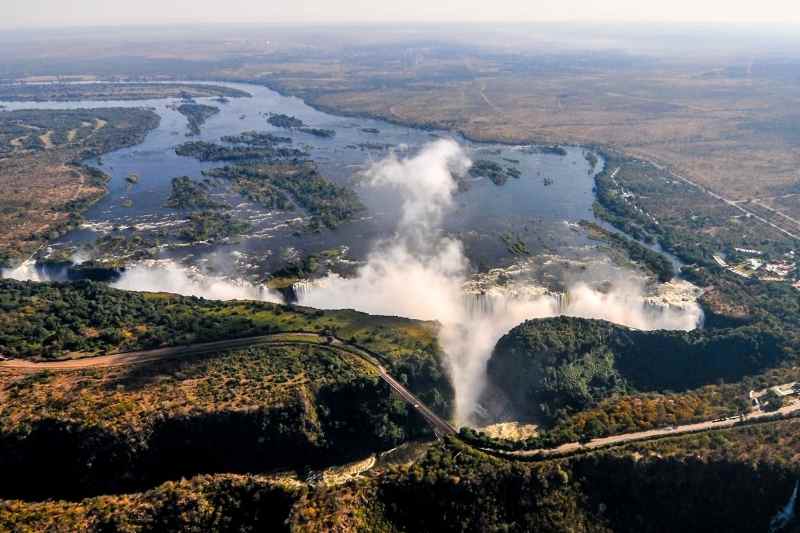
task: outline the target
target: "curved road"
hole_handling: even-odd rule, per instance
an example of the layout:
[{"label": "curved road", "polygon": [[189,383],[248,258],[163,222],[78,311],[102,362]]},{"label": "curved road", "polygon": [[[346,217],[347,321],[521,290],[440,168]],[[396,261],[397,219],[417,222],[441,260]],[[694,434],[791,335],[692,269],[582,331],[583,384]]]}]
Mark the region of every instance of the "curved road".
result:
[{"label": "curved road", "polygon": [[[323,348],[336,350],[358,358],[376,370],[381,378],[399,396],[421,415],[439,437],[458,434],[456,428],[436,414],[404,386],[389,374],[379,361],[380,356],[337,338],[309,332],[294,332],[219,341],[198,344],[77,359],[47,362],[34,362],[23,360],[12,360],[0,361],[0,370],[23,372],[54,371],[70,371],[93,368],[109,368],[205,354],[264,345],[282,346],[295,344],[319,346]],[[729,428],[741,421],[754,421],[777,414],[761,411],[756,411],[744,415],[674,427],[635,432],[594,439],[586,443],[577,442],[567,443],[555,448],[517,451],[512,452],[490,449],[483,450],[511,459],[516,458],[556,456],[666,436],[671,436],[708,430]],[[800,401],[796,401],[776,411],[785,416],[800,412]]]},{"label": "curved road", "polygon": [[294,332],[235,339],[142,351],[131,352],[69,360],[38,362],[15,359],[0,361],[0,371],[4,370],[30,373],[42,371],[70,371],[94,368],[109,368],[191,356],[210,354],[222,351],[267,345],[289,345],[293,344],[316,345],[324,348],[337,350],[358,358],[365,362],[376,370],[383,381],[405,401],[421,415],[432,428],[437,436],[453,435],[458,432],[452,425],[437,415],[403,385],[390,375],[378,361],[378,356],[335,337],[306,332]]},{"label": "curved road", "polygon": [[541,457],[556,456],[605,447],[618,445],[660,437],[673,436],[710,430],[731,428],[739,422],[750,421],[756,421],[780,414],[784,416],[791,415],[800,411],[800,401],[796,401],[774,412],[755,411],[744,415],[673,427],[635,432],[594,439],[586,443],[576,442],[567,443],[555,448],[515,451],[503,451],[488,449],[484,450],[510,458]]}]

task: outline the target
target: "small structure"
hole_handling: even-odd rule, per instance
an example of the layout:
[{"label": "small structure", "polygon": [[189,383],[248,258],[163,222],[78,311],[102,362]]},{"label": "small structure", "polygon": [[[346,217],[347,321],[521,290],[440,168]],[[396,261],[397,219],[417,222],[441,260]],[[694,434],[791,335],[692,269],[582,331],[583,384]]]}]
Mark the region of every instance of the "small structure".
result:
[{"label": "small structure", "polygon": [[741,253],[760,256],[763,255],[763,252],[759,251],[760,250],[741,248],[734,248],[734,250]]}]

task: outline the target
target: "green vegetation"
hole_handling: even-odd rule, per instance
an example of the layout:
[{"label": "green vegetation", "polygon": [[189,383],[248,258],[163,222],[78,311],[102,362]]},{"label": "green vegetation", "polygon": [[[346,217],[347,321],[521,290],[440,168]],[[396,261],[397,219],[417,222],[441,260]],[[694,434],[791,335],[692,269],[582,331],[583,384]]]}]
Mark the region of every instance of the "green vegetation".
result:
[{"label": "green vegetation", "polygon": [[295,117],[284,114],[276,113],[271,113],[267,120],[268,123],[276,127],[281,128],[288,129],[303,128],[305,125],[303,121]]},{"label": "green vegetation", "polygon": [[154,84],[144,83],[97,83],[85,84],[63,83],[48,83],[44,84],[0,84],[0,100],[36,102],[51,101],[73,101],[90,100],[94,101],[123,100],[143,100],[163,98],[223,97],[250,97],[249,93],[236,89],[223,86],[165,83]]},{"label": "green vegetation", "polygon": [[268,123],[278,128],[291,129],[299,131],[311,135],[322,138],[331,138],[335,136],[336,132],[330,129],[307,127],[303,121],[295,117],[284,114],[276,113],[271,113],[267,120]]},{"label": "green vegetation", "polygon": [[[529,463],[496,459],[454,441],[433,448],[420,462],[395,469],[374,481],[363,482],[360,493],[348,501],[363,502],[353,516],[368,516],[368,523],[403,531],[690,531],[741,531],[766,530],[773,515],[789,501],[799,470],[792,458],[798,451],[797,420],[764,426],[677,438],[559,460]],[[336,506],[331,500],[312,501],[320,516],[331,517]],[[332,500],[359,489],[352,486],[333,491]],[[351,520],[343,528],[359,529]]]},{"label": "green vegetation", "polygon": [[779,384],[800,380],[800,368],[779,368],[759,374],[746,377],[739,382],[711,384],[683,392],[639,393],[612,396],[587,409],[559,418],[543,433],[527,442],[498,442],[500,448],[516,449],[548,447],[564,443],[606,436],[700,422],[737,415],[750,409],[749,394],[750,390],[760,390]]},{"label": "green vegetation", "polygon": [[86,159],[124,147],[139,144],[147,133],[158,126],[160,119],[157,114],[149,110],[130,108],[99,108],[93,109],[49,110],[16,110],[0,114],[0,153],[5,152],[10,153],[16,150],[15,143],[22,143],[21,148],[25,150],[41,151],[46,149],[63,148],[82,149],[77,155],[71,152],[74,160]]},{"label": "green vegetation", "polygon": [[89,248],[98,263],[115,267],[123,267],[126,263],[141,260],[154,259],[158,257],[158,248],[167,237],[163,232],[157,236],[144,232],[115,231],[98,237]]},{"label": "green vegetation", "polygon": [[580,222],[580,226],[587,230],[592,238],[604,241],[625,251],[630,260],[640,263],[645,267],[656,275],[659,282],[664,283],[672,280],[675,276],[675,270],[672,262],[665,256],[646,247],[639,243],[620,234],[606,230],[596,224],[584,220]]},{"label": "green vegetation", "polygon": [[691,332],[637,331],[600,321],[562,317],[528,321],[515,328],[498,342],[488,366],[489,378],[508,394],[517,412],[539,417],[552,424],[576,412],[591,408],[614,395],[638,392],[685,391],[720,381],[733,382],[776,366],[796,355],[779,332],[763,327],[747,326],[732,330],[699,330]]},{"label": "green vegetation", "polygon": [[605,169],[595,177],[598,201],[595,207],[596,215],[638,240],[650,243],[658,240],[662,246],[688,264],[714,265],[713,254],[735,254],[734,248],[759,249],[768,257],[781,255],[793,249],[794,244],[784,236],[747,217],[740,211],[706,194],[651,163],[607,153]]},{"label": "green vegetation", "polygon": [[255,146],[270,147],[277,144],[291,144],[293,140],[289,137],[281,137],[270,133],[253,131],[247,131],[237,135],[223,136],[221,139],[222,142],[234,144],[243,144]]},{"label": "green vegetation", "polygon": [[588,174],[592,175],[596,169],[599,162],[599,159],[596,153],[591,150],[586,150],[584,153],[584,157],[588,164],[589,165]]},{"label": "green vegetation", "polygon": [[337,185],[321,176],[312,162],[301,165],[275,165],[255,164],[213,169],[205,173],[210,176],[232,180],[250,198],[261,202],[268,207],[279,207],[287,205],[285,194],[289,196],[312,216],[310,229],[318,230],[324,227],[332,229],[347,221],[351,220],[364,209],[354,190]]},{"label": "green vegetation", "polygon": [[[299,344],[260,347],[154,362],[139,366],[91,369],[61,373],[3,374],[0,379],[0,466],[7,474],[0,483],[1,497],[79,497],[135,490],[163,481],[208,472],[250,472],[338,463],[427,434],[427,427],[408,404],[397,398],[364,360],[342,349],[298,338]],[[220,302],[162,294],[130,293],[89,282],[38,284],[1,280],[0,287],[0,352],[14,357],[43,358],[94,354],[282,332],[309,331],[336,335],[380,355],[382,365],[437,411],[448,414],[452,397],[436,339],[438,325],[399,318],[372,316],[352,311],[329,312],[257,302]]]},{"label": "green vegetation", "polygon": [[500,186],[505,184],[509,178],[519,178],[521,175],[520,171],[512,167],[504,167],[495,162],[487,160],[476,160],[469,170],[469,174],[474,177],[487,177],[496,185]]},{"label": "green vegetation", "polygon": [[208,170],[205,175],[231,180],[245,197],[269,209],[291,210],[297,204],[313,216],[308,228],[317,232],[324,227],[332,229],[349,220],[363,210],[363,206],[355,193],[350,189],[334,184],[318,174],[316,167],[312,162],[299,163],[307,153],[296,149],[276,146],[292,141],[287,138],[277,137],[267,133],[245,132],[239,135],[223,138],[224,142],[246,145],[231,147],[202,142],[185,143],[175,150],[179,155],[192,156],[204,161],[262,161],[239,166]]},{"label": "green vegetation", "polygon": [[190,103],[185,103],[177,107],[178,112],[187,117],[188,121],[188,127],[191,135],[200,135],[200,127],[210,118],[220,112],[219,108],[202,104]]},{"label": "green vegetation", "polygon": [[555,145],[533,145],[523,149],[524,153],[535,154],[537,153],[544,154],[562,156],[568,155],[566,149],[561,146]]},{"label": "green vegetation", "polygon": [[[296,531],[590,531],[594,532],[629,531],[766,531],[773,516],[787,503],[800,473],[795,458],[800,449],[800,420],[789,421],[661,440],[561,460],[527,463],[493,458],[451,439],[433,446],[424,457],[409,464],[389,467],[384,473],[339,485],[313,485],[258,476],[228,475],[202,476],[131,495],[93,498],[74,503],[60,502],[28,503],[11,500],[0,505],[0,527],[26,532],[40,531],[57,522],[75,531],[85,524],[118,528],[123,524],[128,531],[175,530],[251,531],[260,529]],[[796,530],[796,520],[786,531]]]},{"label": "green vegetation", "polygon": [[51,110],[25,110],[4,112],[0,116],[0,190],[4,191],[0,204],[0,256],[6,264],[13,264],[32,254],[48,241],[55,239],[81,223],[81,214],[105,194],[107,177],[102,172],[77,162],[115,150],[142,142],[147,133],[159,125],[159,116],[147,109],[100,108],[96,109]]},{"label": "green vegetation", "polygon": [[182,226],[179,233],[180,238],[187,242],[215,242],[239,235],[248,231],[251,227],[249,223],[238,221],[229,214],[212,211],[205,211],[190,214],[186,225]]},{"label": "green vegetation", "polygon": [[287,307],[263,302],[219,302],[190,297],[121,291],[94,282],[58,283],[46,284],[0,280],[0,353],[13,357],[28,358],[58,358],[70,354],[92,354],[151,348],[288,331],[334,331],[341,337],[361,344],[373,351],[401,358],[414,354],[438,354],[435,324],[397,318],[374,317],[352,311],[320,311],[294,306]]},{"label": "green vegetation", "polygon": [[[321,345],[298,345],[263,347],[157,362],[138,367],[89,370],[55,374],[41,373],[23,377],[0,377],[3,408],[0,414],[0,466],[7,474],[0,483],[0,496],[34,498],[58,496],[71,498],[126,491],[205,472],[256,472],[279,468],[296,468],[341,463],[378,450],[392,448],[407,439],[427,435],[428,427],[408,405],[392,393],[372,368],[353,355]],[[438,401],[436,408],[447,408],[447,388],[439,390],[425,386],[419,392]],[[397,362],[401,372],[405,362]]]},{"label": "green vegetation", "polygon": [[287,530],[286,524],[293,506],[306,490],[291,484],[261,476],[227,475],[200,476],[187,481],[169,482],[152,490],[130,496],[103,496],[83,501],[79,504],[64,502],[25,503],[16,501],[0,502],[0,529],[22,533],[37,533],[43,531],[123,531],[132,532],[161,531],[197,531],[243,533]]},{"label": "green vegetation", "polygon": [[[188,213],[183,220],[178,219],[176,224],[149,230],[136,230],[118,229],[101,236],[90,245],[89,251],[99,264],[116,269],[122,267],[131,262],[157,258],[161,249],[188,243],[224,241],[251,230],[249,222],[239,220],[229,213],[220,211],[228,206],[209,201],[210,205]],[[172,203],[168,206],[178,208],[178,204]],[[75,271],[76,267],[72,266],[69,271]],[[76,279],[85,279],[80,274]],[[185,203],[183,209],[190,209]],[[100,279],[94,277],[88,279]]]},{"label": "green vegetation", "polygon": [[330,129],[312,128],[300,128],[298,131],[315,136],[321,138],[331,138],[335,136],[336,132]]},{"label": "green vegetation", "polygon": [[186,210],[205,209],[220,209],[227,206],[210,198],[208,187],[205,183],[199,183],[194,181],[188,176],[172,178],[172,189],[169,197],[165,205],[170,208]]},{"label": "green vegetation", "polygon": [[531,255],[529,248],[521,236],[507,232],[500,235],[500,238],[506,246],[509,253],[515,256],[525,257]]},{"label": "green vegetation", "polygon": [[706,327],[720,328],[733,327],[745,324],[755,325],[760,324],[780,330],[781,334],[800,347],[800,292],[785,283],[767,283],[752,279],[745,279],[718,268],[696,267],[684,270],[685,277],[697,285],[709,287],[699,300],[705,313]]},{"label": "green vegetation", "polygon": [[249,146],[226,146],[200,141],[183,143],[175,149],[177,155],[188,157],[193,157],[201,161],[231,161],[235,162],[261,160],[269,161],[286,160],[298,161],[307,157],[307,152],[295,148],[277,147],[273,145],[259,145],[253,144]]}]

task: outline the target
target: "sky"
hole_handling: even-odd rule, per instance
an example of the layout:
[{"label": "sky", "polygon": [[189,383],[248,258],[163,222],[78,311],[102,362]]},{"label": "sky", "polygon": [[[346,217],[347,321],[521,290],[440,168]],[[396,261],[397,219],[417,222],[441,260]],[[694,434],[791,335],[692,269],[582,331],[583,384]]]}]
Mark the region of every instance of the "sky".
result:
[{"label": "sky", "polygon": [[678,0],[662,1],[638,0],[323,0],[0,0],[0,27],[13,28],[77,26],[191,23],[333,23],[376,22],[533,22],[563,21],[586,22],[637,21],[650,22],[710,22],[743,24],[779,22],[785,24],[800,24],[800,0]]}]

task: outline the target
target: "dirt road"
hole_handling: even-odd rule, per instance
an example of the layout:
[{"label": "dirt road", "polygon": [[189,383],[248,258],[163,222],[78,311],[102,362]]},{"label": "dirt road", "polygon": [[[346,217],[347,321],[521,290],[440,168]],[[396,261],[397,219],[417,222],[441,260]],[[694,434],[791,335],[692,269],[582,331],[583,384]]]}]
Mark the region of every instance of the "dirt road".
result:
[{"label": "dirt road", "polygon": [[0,371],[31,373],[45,371],[71,371],[95,368],[107,368],[147,363],[155,361],[209,354],[224,351],[258,346],[271,345],[314,344],[329,349],[337,350],[358,358],[365,362],[376,370],[381,378],[397,394],[422,416],[438,436],[457,434],[457,430],[445,420],[437,415],[404,386],[389,374],[380,363],[378,355],[334,337],[308,332],[294,332],[219,341],[143,351],[131,352],[69,360],[37,362],[13,359],[0,362]]},{"label": "dirt road", "polygon": [[665,436],[671,436],[709,430],[732,428],[737,422],[752,421],[772,416],[779,413],[785,416],[800,411],[800,401],[797,401],[774,412],[757,411],[743,416],[737,416],[680,426],[629,433],[594,439],[586,443],[574,442],[564,444],[555,448],[518,451],[512,452],[502,452],[501,455],[512,457],[524,457],[562,455],[584,450],[588,450],[638,441]]}]

